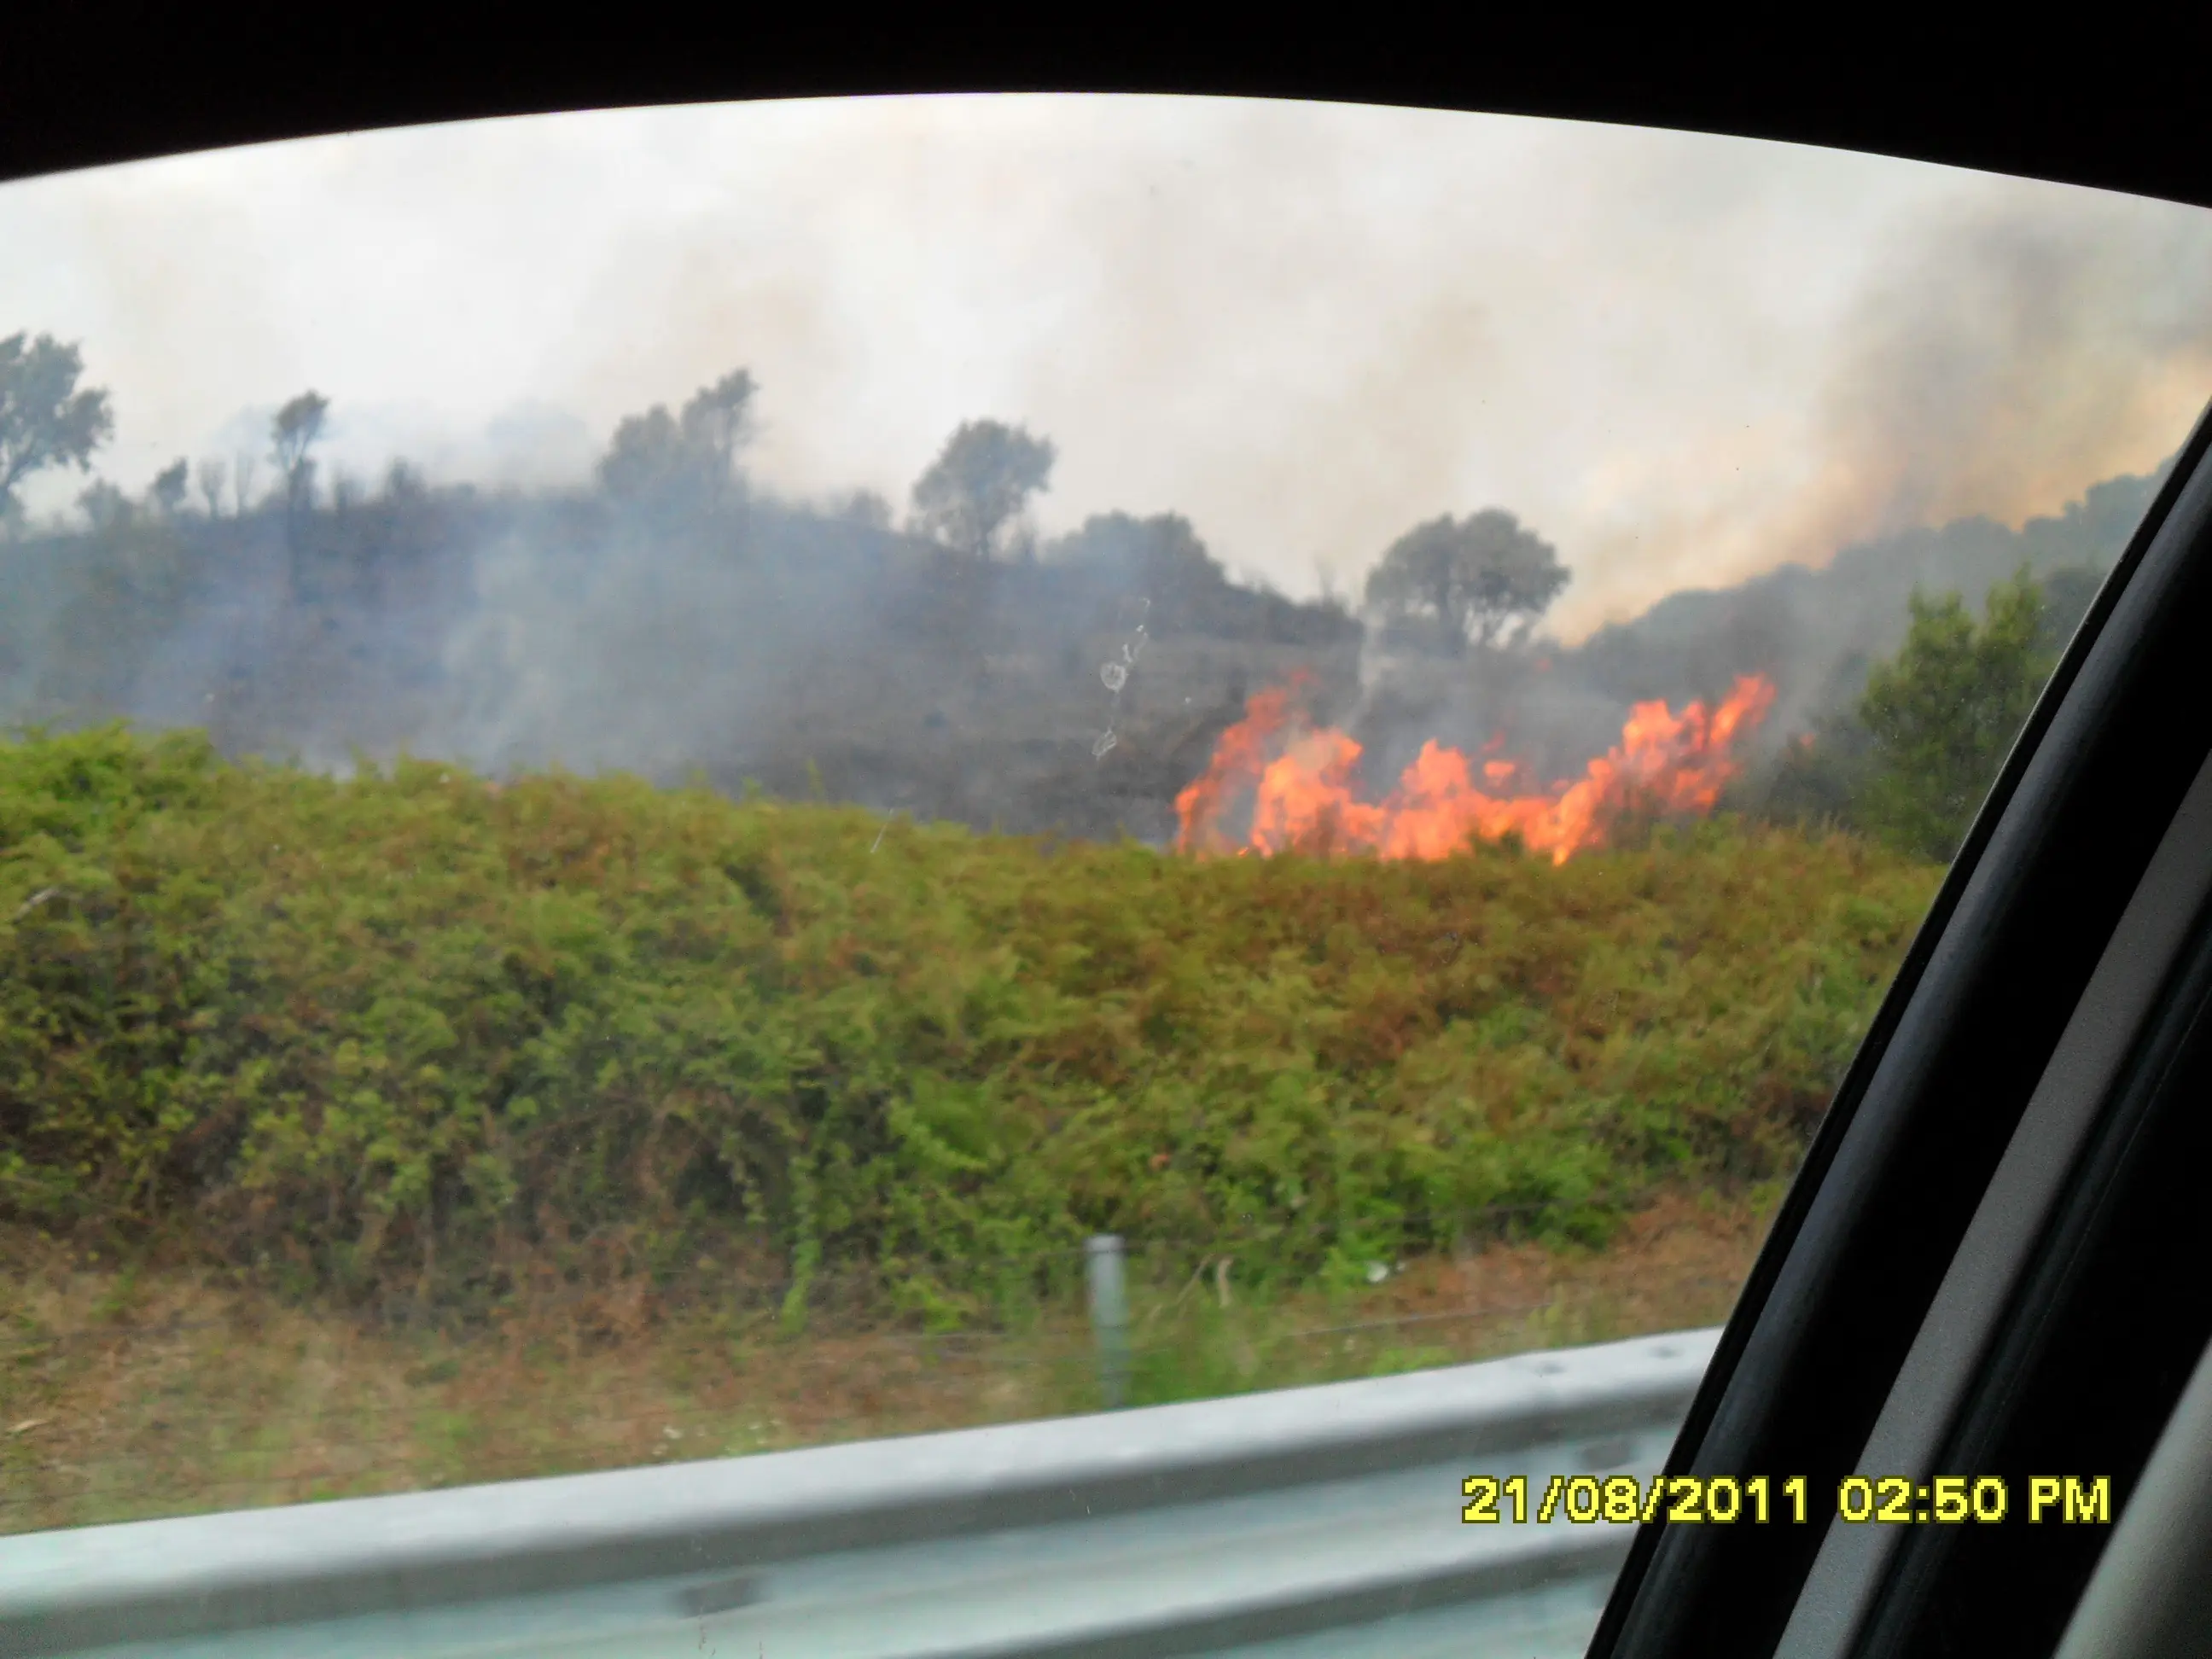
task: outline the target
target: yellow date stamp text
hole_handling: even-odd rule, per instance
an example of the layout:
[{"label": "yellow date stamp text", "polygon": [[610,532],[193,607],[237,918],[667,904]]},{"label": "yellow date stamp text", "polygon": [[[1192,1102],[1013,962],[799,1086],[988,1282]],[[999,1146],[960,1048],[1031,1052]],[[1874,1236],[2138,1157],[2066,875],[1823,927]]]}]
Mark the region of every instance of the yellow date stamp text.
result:
[{"label": "yellow date stamp text", "polygon": [[[1807,1524],[1817,1510],[1807,1478],[1553,1475],[1538,1486],[1528,1474],[1476,1475],[1463,1480],[1462,1522],[1470,1524],[1546,1524],[1561,1519],[1573,1524]],[[2015,1514],[2010,1482],[1998,1476],[1938,1476],[1928,1480],[1850,1475],[1835,1487],[1833,1517],[1847,1524],[1998,1524]],[[2110,1477],[2038,1476],[2028,1479],[2025,1518],[2030,1524],[2111,1524],[2112,1500]]]}]

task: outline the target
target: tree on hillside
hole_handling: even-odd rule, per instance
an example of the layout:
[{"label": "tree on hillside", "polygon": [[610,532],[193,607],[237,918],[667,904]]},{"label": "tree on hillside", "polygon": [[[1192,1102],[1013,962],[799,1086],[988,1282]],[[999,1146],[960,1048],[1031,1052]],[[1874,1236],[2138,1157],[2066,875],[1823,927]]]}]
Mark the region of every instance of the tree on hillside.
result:
[{"label": "tree on hillside", "polygon": [[1870,773],[1856,811],[1863,826],[1903,848],[1946,861],[1953,857],[2052,666],[2054,655],[2042,592],[2024,569],[2014,580],[1990,590],[1984,620],[1978,626],[1956,592],[1932,601],[1917,591],[1911,598],[1911,631],[1897,657],[1873,669],[1858,714],[1871,739]]},{"label": "tree on hillside", "polygon": [[1048,489],[1057,452],[1052,442],[992,419],[963,422],[912,489],[915,529],[980,562],[1003,551],[1031,495]]},{"label": "tree on hillside", "polygon": [[289,506],[301,504],[311,495],[313,464],[311,451],[323,434],[329,407],[328,400],[310,390],[289,401],[280,409],[271,422],[272,455],[284,480]]},{"label": "tree on hillside", "polygon": [[643,414],[624,416],[617,426],[608,452],[597,468],[601,486],[609,495],[620,499],[640,499],[656,493],[682,471],[682,445],[679,424],[665,406],[656,404]]},{"label": "tree on hillside", "polygon": [[129,523],[131,515],[130,501],[122,490],[104,477],[94,481],[78,497],[78,504],[94,533],[104,535]]},{"label": "tree on hillside", "polygon": [[200,461],[195,471],[195,481],[204,504],[207,517],[210,521],[219,517],[228,474],[226,465],[219,459],[207,457]]},{"label": "tree on hillside", "polygon": [[1446,515],[1418,526],[1392,544],[1369,577],[1364,592],[1367,605],[1388,623],[1410,623],[1432,634],[1452,654],[1462,654],[1470,645],[1488,649],[1525,636],[1570,579],[1553,547],[1522,526],[1511,514],[1492,507],[1459,520]]},{"label": "tree on hillside", "polygon": [[388,464],[383,485],[384,497],[391,502],[420,503],[428,496],[428,488],[420,470],[413,464],[403,458],[396,458]]},{"label": "tree on hillside", "polygon": [[79,349],[41,334],[33,341],[21,331],[0,340],[0,514],[15,507],[16,487],[30,475],[52,465],[73,465],[88,471],[92,453],[112,435],[113,421],[106,392],[78,386],[83,367]]},{"label": "tree on hillside", "polygon": [[751,433],[751,404],[757,387],[749,372],[739,368],[698,392],[686,404],[678,419],[684,442],[708,465],[709,483],[719,493],[734,481],[736,453]]},{"label": "tree on hillside", "polygon": [[329,407],[328,400],[310,390],[285,403],[271,422],[271,457],[279,469],[284,490],[286,541],[292,589],[296,594],[298,584],[300,528],[302,518],[312,505],[314,463],[311,450],[322,435]]},{"label": "tree on hillside", "polygon": [[616,499],[711,509],[722,505],[739,483],[736,457],[751,434],[751,408],[757,386],[748,371],[739,368],[695,393],[677,416],[658,404],[644,413],[623,418],[598,469],[601,488]]},{"label": "tree on hillside", "polygon": [[155,512],[166,518],[173,518],[181,507],[188,491],[188,462],[180,459],[154,477],[148,491],[148,501]]}]

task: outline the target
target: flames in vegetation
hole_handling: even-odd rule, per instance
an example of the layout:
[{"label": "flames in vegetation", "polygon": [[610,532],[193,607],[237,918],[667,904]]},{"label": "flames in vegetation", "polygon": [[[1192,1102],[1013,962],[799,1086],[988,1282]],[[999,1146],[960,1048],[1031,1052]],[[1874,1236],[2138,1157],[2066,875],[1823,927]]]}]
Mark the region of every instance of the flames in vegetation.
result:
[{"label": "flames in vegetation", "polygon": [[1263,690],[1249,699],[1244,718],[1223,733],[1207,771],[1177,796],[1181,848],[1198,854],[1362,853],[1392,859],[1440,859],[1466,848],[1472,838],[1495,840],[1516,832],[1524,844],[1560,863],[1581,850],[1605,845],[1609,830],[1626,816],[1695,817],[1709,813],[1739,768],[1732,747],[1765,716],[1777,694],[1771,680],[1745,675],[1715,708],[1693,700],[1677,713],[1660,700],[1634,705],[1617,745],[1589,763],[1581,778],[1535,787],[1521,763],[1486,750],[1479,759],[1431,739],[1382,801],[1362,800],[1357,787],[1362,746],[1340,729],[1313,725],[1303,713],[1304,679]]}]

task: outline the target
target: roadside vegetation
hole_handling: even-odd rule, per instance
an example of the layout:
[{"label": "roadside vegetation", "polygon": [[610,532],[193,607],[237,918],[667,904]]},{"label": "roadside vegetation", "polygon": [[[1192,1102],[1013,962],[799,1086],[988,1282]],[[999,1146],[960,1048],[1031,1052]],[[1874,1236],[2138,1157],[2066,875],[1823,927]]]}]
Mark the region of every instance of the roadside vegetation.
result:
[{"label": "roadside vegetation", "polygon": [[1932,892],[1936,868],[1853,838],[1717,821],[1557,867],[1503,846],[1438,862],[1175,860],[1142,847],[988,836],[862,813],[548,775],[492,787],[453,767],[415,762],[344,780],[222,759],[194,733],[143,738],[112,727],[0,745],[0,1200],[10,1218],[68,1237],[173,1242],[299,1297],[482,1313],[525,1289],[626,1281],[755,1285],[795,1327],[817,1297],[865,1279],[870,1301],[930,1329],[1012,1315],[1052,1287],[1044,1261],[1103,1231],[1204,1252],[1245,1240],[1252,1273],[1291,1285],[1353,1283],[1370,1263],[1529,1224],[1592,1241],[1652,1189],[1768,1180],[1790,1170]]},{"label": "roadside vegetation", "polygon": [[[30,1229],[0,1228],[13,1294],[0,1328],[0,1533],[755,1453],[1098,1410],[1103,1401],[1092,1340],[1076,1297],[1014,1327],[936,1334],[855,1325],[788,1336],[769,1314],[662,1297],[638,1281],[578,1297],[508,1307],[488,1327],[462,1330],[368,1320],[273,1294],[215,1269],[65,1245]],[[1249,1255],[1170,1277],[1140,1251],[1132,1262],[1130,1404],[1139,1406],[1399,1372],[1555,1346],[1716,1324],[1726,1316],[1765,1229],[1773,1189],[1727,1198],[1671,1196],[1631,1216],[1606,1249],[1529,1242],[1412,1259],[1381,1282],[1346,1291],[1268,1290],[1245,1283]]]}]

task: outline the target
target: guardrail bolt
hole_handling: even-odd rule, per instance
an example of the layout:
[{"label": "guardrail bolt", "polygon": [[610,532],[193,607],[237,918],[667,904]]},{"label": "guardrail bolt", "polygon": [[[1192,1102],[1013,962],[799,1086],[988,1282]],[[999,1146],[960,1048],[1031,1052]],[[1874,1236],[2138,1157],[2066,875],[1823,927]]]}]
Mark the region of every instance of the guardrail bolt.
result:
[{"label": "guardrail bolt", "polygon": [[1086,1245],[1086,1276],[1091,1319],[1097,1343],[1101,1393],[1107,1408],[1118,1408],[1126,1402],[1131,1365],[1128,1336],[1123,1240],[1117,1235],[1099,1235],[1088,1239]]}]

